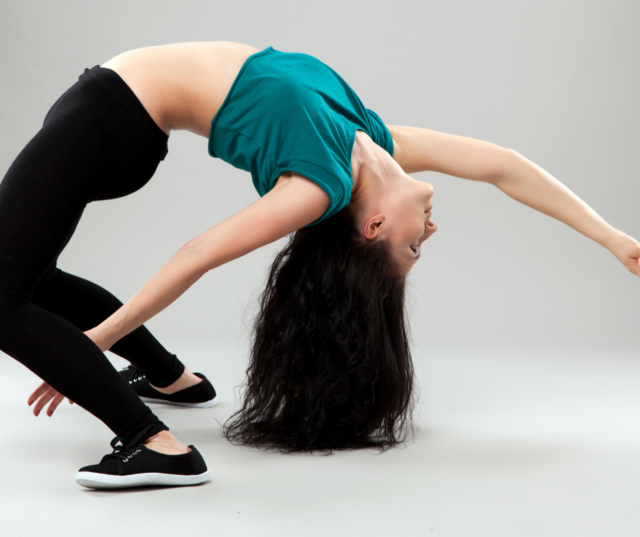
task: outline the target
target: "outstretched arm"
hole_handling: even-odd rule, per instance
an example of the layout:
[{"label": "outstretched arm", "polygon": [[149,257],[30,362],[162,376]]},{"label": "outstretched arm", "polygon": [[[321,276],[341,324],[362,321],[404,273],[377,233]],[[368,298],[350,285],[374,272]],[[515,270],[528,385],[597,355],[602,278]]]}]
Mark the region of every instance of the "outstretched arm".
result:
[{"label": "outstretched arm", "polygon": [[624,233],[613,228],[582,200],[553,176],[515,151],[483,141],[411,127],[397,127],[389,126],[389,130],[394,140],[394,158],[407,174],[422,171],[435,171],[463,178],[486,182],[494,185],[514,199],[564,223],[611,251],[633,274],[640,276],[640,244]]},{"label": "outstretched arm", "polygon": [[134,296],[104,322],[86,333],[103,351],[108,349],[121,338],[141,325],[171,304],[208,271],[244,255],[264,245],[271,243],[320,218],[329,207],[329,197],[318,185],[299,175],[291,174],[282,176],[273,190],[248,207],[213,227],[186,244],[137,291]]}]

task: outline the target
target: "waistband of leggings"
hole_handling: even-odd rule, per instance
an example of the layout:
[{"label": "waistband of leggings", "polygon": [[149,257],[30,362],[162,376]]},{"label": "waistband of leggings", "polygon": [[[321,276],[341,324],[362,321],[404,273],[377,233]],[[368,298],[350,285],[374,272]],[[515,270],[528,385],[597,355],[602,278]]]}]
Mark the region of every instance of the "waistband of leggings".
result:
[{"label": "waistband of leggings", "polygon": [[154,121],[137,97],[122,78],[113,70],[95,65],[92,69],[86,69],[79,79],[92,94],[121,121],[125,128],[152,152],[158,153],[160,160],[164,160],[168,152],[168,136]]}]

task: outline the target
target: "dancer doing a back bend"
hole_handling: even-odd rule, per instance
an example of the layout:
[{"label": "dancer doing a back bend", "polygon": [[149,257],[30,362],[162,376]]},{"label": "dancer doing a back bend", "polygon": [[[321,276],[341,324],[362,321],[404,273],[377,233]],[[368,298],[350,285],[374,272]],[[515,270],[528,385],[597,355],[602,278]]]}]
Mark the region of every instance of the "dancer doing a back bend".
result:
[{"label": "dancer doing a back bend", "polygon": [[[51,414],[65,396],[100,419],[115,433],[114,450],[98,464],[80,469],[76,477],[80,484],[95,488],[200,484],[209,478],[206,464],[196,449],[177,440],[140,398],[199,406],[214,404],[216,392],[204,376],[191,373],[142,326],[174,301],[207,272],[292,233],[291,240],[272,265],[257,318],[243,406],[225,427],[225,435],[234,442],[289,452],[374,447],[384,449],[402,441],[411,429],[413,374],[404,317],[404,281],[421,254],[422,243],[437,230],[431,219],[433,187],[407,174],[428,170],[494,185],[514,199],[563,222],[611,251],[628,270],[640,277],[640,244],[609,225],[558,180],[513,150],[482,141],[410,127],[387,126],[332,69],[311,56],[224,42],[164,45],[130,51],[86,72],[50,109],[42,127],[9,168],[0,186],[0,349],[25,365],[45,382],[28,399],[37,415],[48,402]],[[123,305],[102,287],[57,269],[56,261],[73,233],[87,202],[122,197],[142,188],[165,157],[169,132],[180,128],[208,138],[210,154],[250,173],[261,199],[188,242]],[[109,349],[134,364],[119,374],[102,353]]]}]

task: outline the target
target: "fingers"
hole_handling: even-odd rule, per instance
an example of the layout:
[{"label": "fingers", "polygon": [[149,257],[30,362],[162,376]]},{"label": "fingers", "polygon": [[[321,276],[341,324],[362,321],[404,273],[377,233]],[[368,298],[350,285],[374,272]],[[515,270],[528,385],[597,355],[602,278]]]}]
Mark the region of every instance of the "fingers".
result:
[{"label": "fingers", "polygon": [[48,388],[50,389],[40,397],[34,406],[33,411],[34,416],[38,416],[46,404],[54,398],[58,393],[57,391],[52,388]]},{"label": "fingers", "polygon": [[47,409],[47,414],[50,418],[54,412],[60,404],[65,398],[62,394],[58,393],[53,397],[53,398]]},{"label": "fingers", "polygon": [[[33,414],[37,417],[45,406],[49,403],[49,404],[46,414],[50,417],[55,411],[65,398],[65,397],[47,383],[43,382],[28,398],[28,405],[30,406],[36,403],[33,409]],[[74,403],[69,400],[70,405]]]},{"label": "fingers", "polygon": [[625,264],[627,269],[633,274],[640,277],[640,259],[634,258],[630,258],[628,262],[626,263]]},{"label": "fingers", "polygon": [[30,406],[39,398],[51,388],[49,384],[44,382],[29,396],[28,401],[28,406]]}]

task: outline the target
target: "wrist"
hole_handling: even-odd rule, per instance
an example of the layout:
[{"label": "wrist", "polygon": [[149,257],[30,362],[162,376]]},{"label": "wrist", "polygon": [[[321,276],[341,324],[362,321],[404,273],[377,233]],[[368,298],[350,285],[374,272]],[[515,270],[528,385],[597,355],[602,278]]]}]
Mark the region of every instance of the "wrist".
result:
[{"label": "wrist", "polygon": [[103,323],[84,333],[103,351],[107,351],[121,338],[113,327],[105,326]]},{"label": "wrist", "polygon": [[627,235],[623,232],[614,228],[611,228],[606,235],[604,235],[601,241],[598,241],[601,245],[610,251],[613,251],[620,238],[625,237]]}]

